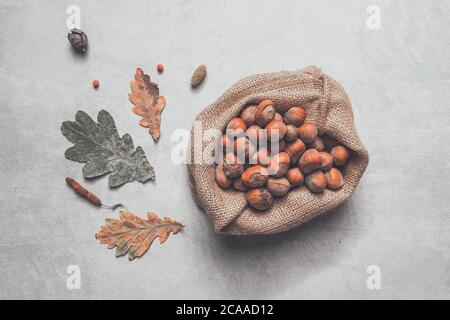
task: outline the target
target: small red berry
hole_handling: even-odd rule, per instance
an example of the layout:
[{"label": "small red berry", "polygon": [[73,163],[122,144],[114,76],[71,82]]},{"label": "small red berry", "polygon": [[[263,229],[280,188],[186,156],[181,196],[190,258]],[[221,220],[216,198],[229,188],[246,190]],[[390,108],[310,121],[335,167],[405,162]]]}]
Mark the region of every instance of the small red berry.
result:
[{"label": "small red berry", "polygon": [[98,88],[100,83],[99,84],[99,80],[93,80],[92,83],[93,87],[97,89]]},{"label": "small red berry", "polygon": [[157,64],[157,70],[160,74],[161,73],[164,71],[164,65],[162,64]]}]

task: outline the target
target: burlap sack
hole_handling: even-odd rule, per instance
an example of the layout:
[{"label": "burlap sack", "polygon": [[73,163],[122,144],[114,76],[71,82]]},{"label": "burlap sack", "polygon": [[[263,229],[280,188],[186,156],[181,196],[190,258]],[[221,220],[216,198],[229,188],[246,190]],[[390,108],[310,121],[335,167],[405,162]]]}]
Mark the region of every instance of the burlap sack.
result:
[{"label": "burlap sack", "polygon": [[208,214],[217,233],[238,235],[251,234],[267,234],[281,232],[297,226],[320,214],[338,206],[348,199],[354,191],[368,164],[368,153],[362,144],[355,130],[352,108],[348,97],[341,85],[315,67],[308,67],[300,71],[271,73],[256,75],[245,78],[235,84],[215,102],[206,108],[197,116],[196,121],[200,121],[202,134],[193,129],[190,144],[191,161],[196,151],[192,146],[199,142],[202,149],[206,144],[201,142],[203,133],[210,128],[217,128],[223,131],[229,120],[239,115],[243,108],[250,103],[256,103],[264,99],[272,99],[276,105],[303,106],[307,113],[307,122],[314,123],[318,128],[319,134],[327,134],[352,150],[352,158],[342,171],[345,183],[342,189],[336,191],[328,190],[320,194],[313,194],[304,186],[290,191],[287,195],[281,198],[276,198],[272,207],[264,212],[256,211],[247,205],[244,193],[232,189],[224,190],[215,183],[215,164],[188,164],[190,183],[198,205]]}]

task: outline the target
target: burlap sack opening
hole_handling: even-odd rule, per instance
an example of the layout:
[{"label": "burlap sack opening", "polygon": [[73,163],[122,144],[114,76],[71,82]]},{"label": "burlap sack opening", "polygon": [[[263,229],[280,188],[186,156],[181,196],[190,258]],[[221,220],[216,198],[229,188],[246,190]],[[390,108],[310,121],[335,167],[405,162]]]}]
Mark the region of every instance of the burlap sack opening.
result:
[{"label": "burlap sack opening", "polygon": [[209,216],[217,233],[238,235],[255,234],[270,234],[288,230],[318,215],[338,206],[348,199],[354,191],[368,164],[368,153],[362,144],[356,132],[351,104],[347,95],[341,85],[315,67],[311,66],[299,71],[270,73],[251,76],[243,79],[231,87],[215,102],[206,108],[195,119],[201,122],[201,134],[193,129],[191,135],[190,148],[191,160],[194,156],[195,142],[200,143],[202,149],[206,146],[201,140],[204,132],[215,127],[223,132],[229,120],[239,115],[243,108],[250,103],[256,103],[264,99],[272,99],[276,105],[292,106],[297,105],[304,107],[307,112],[307,121],[316,124],[320,135],[327,134],[352,150],[352,158],[342,171],[345,183],[343,188],[337,191],[327,190],[321,194],[313,194],[305,186],[292,190],[284,197],[275,199],[273,206],[265,212],[258,212],[247,205],[244,193],[232,189],[224,190],[215,183],[214,165],[189,163],[188,168],[191,187],[197,203]]}]

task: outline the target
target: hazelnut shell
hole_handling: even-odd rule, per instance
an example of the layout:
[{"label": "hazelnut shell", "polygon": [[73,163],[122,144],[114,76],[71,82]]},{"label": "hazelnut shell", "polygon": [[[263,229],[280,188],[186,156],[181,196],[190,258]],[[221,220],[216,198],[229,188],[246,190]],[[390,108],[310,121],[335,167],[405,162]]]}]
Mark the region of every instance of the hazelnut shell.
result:
[{"label": "hazelnut shell", "polygon": [[248,186],[252,188],[258,188],[263,186],[267,181],[269,177],[269,173],[267,169],[261,166],[257,165],[248,168],[242,173],[241,178],[243,183]]},{"label": "hazelnut shell", "polygon": [[230,187],[232,183],[232,179],[226,176],[224,166],[221,164],[220,164],[216,166],[215,171],[215,178],[216,182],[220,187],[224,188],[228,188]]},{"label": "hazelnut shell", "polygon": [[286,177],[292,187],[298,187],[303,185],[304,183],[304,176],[302,172],[301,172],[299,168],[290,168],[287,172]]},{"label": "hazelnut shell", "polygon": [[240,176],[244,170],[244,167],[240,160],[233,154],[231,153],[227,153],[224,159],[224,163],[225,173],[228,177],[233,178]]},{"label": "hazelnut shell", "polygon": [[326,174],[327,187],[330,189],[335,190],[340,189],[344,184],[343,176],[342,175],[339,169],[335,168],[331,168]]},{"label": "hazelnut shell", "polygon": [[285,152],[281,152],[279,153],[274,155],[271,159],[267,167],[269,174],[273,176],[278,178],[284,176],[289,168],[290,163],[290,159],[289,155]]},{"label": "hazelnut shell", "polygon": [[304,142],[308,144],[312,143],[315,137],[317,136],[318,132],[317,128],[314,124],[306,123],[299,127],[299,138]]},{"label": "hazelnut shell", "polygon": [[285,150],[285,151],[291,158],[292,159],[296,158],[297,156],[302,154],[305,152],[306,148],[305,144],[299,139],[294,140],[294,141],[287,143]]},{"label": "hazelnut shell", "polygon": [[244,135],[247,128],[247,126],[244,121],[240,118],[233,118],[228,124],[227,123],[226,134],[232,137],[239,137]]},{"label": "hazelnut shell", "polygon": [[315,149],[307,149],[303,154],[300,159],[298,163],[298,165],[301,171],[305,174],[307,174],[311,172],[321,168],[322,164],[322,157],[321,157],[319,152]]},{"label": "hazelnut shell", "polygon": [[266,187],[272,195],[276,197],[280,197],[285,195],[289,192],[290,188],[290,184],[288,180],[284,177],[280,178],[275,178],[271,177],[267,180]]},{"label": "hazelnut shell", "polygon": [[274,119],[276,111],[274,106],[272,100],[264,100],[258,104],[255,115],[255,119],[256,123],[262,127],[264,127],[268,124]]},{"label": "hazelnut shell", "polygon": [[327,184],[327,180],[325,175],[322,171],[318,170],[317,170],[305,176],[305,184],[310,191],[314,193],[319,193],[323,192],[326,188]]},{"label": "hazelnut shell", "polygon": [[249,205],[255,209],[261,211],[267,210],[273,203],[273,198],[270,192],[265,188],[259,188],[255,189],[250,189],[246,194],[246,198]]},{"label": "hazelnut shell", "polygon": [[304,122],[306,117],[306,113],[304,109],[301,107],[292,107],[285,113],[283,119],[286,124],[290,124],[296,126],[301,126]]},{"label": "hazelnut shell", "polygon": [[350,153],[346,147],[342,146],[336,146],[331,149],[330,153],[333,158],[333,164],[338,167],[341,166],[345,165],[350,157]]}]

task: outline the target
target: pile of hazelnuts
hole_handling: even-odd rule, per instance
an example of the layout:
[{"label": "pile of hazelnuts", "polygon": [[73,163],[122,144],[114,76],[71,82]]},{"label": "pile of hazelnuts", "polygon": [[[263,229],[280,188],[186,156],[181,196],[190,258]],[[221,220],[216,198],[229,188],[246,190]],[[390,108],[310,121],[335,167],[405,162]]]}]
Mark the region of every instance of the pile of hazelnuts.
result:
[{"label": "pile of hazelnuts", "polygon": [[263,211],[272,206],[275,197],[281,197],[287,194],[291,188],[300,187],[304,185],[313,193],[322,193],[328,188],[332,190],[340,189],[344,184],[343,177],[339,168],[345,165],[351,156],[348,149],[329,136],[319,137],[317,128],[314,124],[305,122],[306,114],[304,108],[297,106],[277,106],[270,100],[265,100],[256,105],[247,105],[238,118],[233,118],[228,124],[216,150],[216,159],[215,180],[219,186],[226,189],[232,186],[235,190],[246,192],[246,198],[249,205],[259,211]]}]

